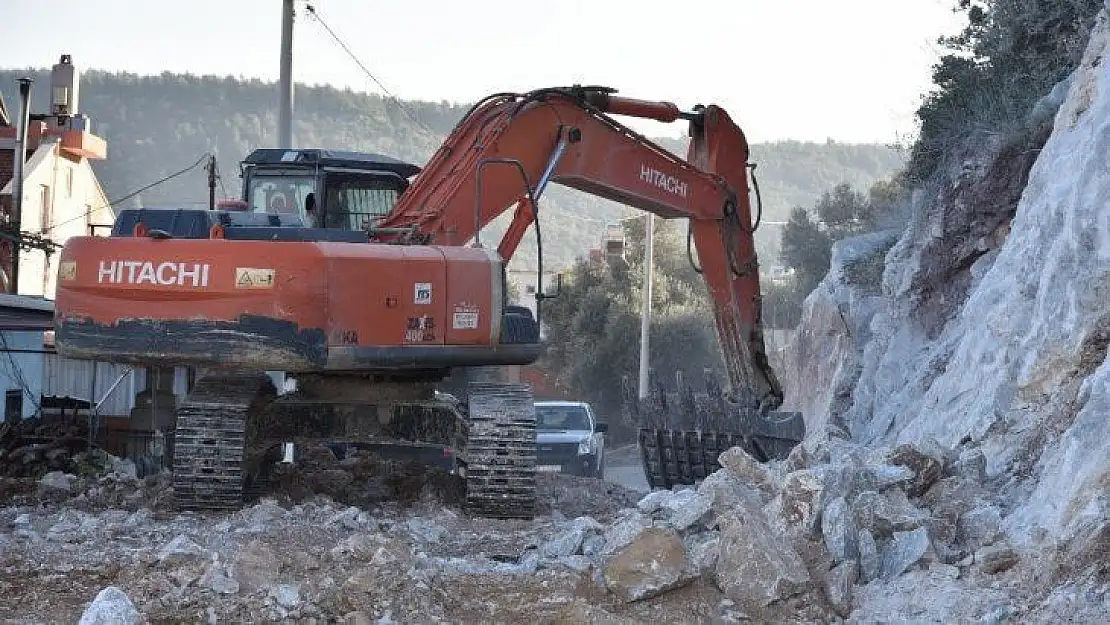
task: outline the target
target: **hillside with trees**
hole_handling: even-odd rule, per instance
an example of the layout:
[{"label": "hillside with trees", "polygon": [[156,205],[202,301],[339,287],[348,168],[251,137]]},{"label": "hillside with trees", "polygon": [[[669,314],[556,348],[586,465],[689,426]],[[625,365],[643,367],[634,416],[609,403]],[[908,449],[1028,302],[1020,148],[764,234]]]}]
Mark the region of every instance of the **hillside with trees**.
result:
[{"label": "hillside with trees", "polygon": [[[821,163],[798,164],[790,180],[806,179],[813,186],[801,187],[783,212],[773,217],[788,222],[775,233],[780,262],[792,273],[774,281],[763,275],[763,310],[766,327],[794,329],[802,314],[803,301],[827,275],[835,242],[877,230],[899,233],[917,217],[911,196],[916,190],[928,196],[944,196],[950,170],[967,167],[979,146],[1001,143],[1015,155],[1036,154],[1048,136],[1044,131],[1030,132],[1028,118],[1042,121],[1053,111],[1045,96],[1076,67],[1101,1],[1083,0],[1035,3],[1024,0],[953,0],[954,7],[965,14],[968,26],[960,33],[937,42],[946,50],[934,68],[932,92],[926,94],[916,114],[921,129],[910,150],[906,166],[874,178],[839,179],[822,171]],[[629,264],[578,264],[570,271],[565,297],[548,305],[548,320],[552,328],[552,344],[545,361],[562,383],[614,415],[619,409],[621,377],[637,377],[643,229],[629,223]],[[720,354],[702,278],[688,270],[684,229],[665,228],[657,234],[650,360],[654,369],[667,377],[678,368],[696,377],[704,366],[719,367]],[[854,278],[880,293],[885,248],[876,251],[880,262],[861,264]],[[777,156],[794,149],[795,163],[805,159],[803,147],[778,144]],[[987,222],[1000,217],[982,207],[976,218]],[[958,237],[934,243],[940,251],[961,241]],[[1015,199],[1003,194],[983,204],[1007,204]],[[777,193],[791,193],[780,181]],[[933,289],[944,289],[939,276]],[[770,178],[763,165],[756,172]],[[761,254],[761,265],[767,267],[767,255]]]},{"label": "hillside with trees", "polygon": [[[207,151],[216,155],[222,176],[220,194],[238,194],[237,162],[254,148],[272,146],[277,139],[277,85],[259,80],[167,73],[155,77],[87,70],[81,75],[80,110],[92,119],[92,131],[108,140],[109,159],[93,164],[110,198],[117,198],[189,166]],[[402,107],[382,97],[324,86],[297,85],[293,135],[297,145],[382,152],[423,165],[469,107],[466,103],[404,101]],[[822,191],[838,183],[866,186],[902,166],[904,159],[898,150],[888,146],[784,141],[751,146],[768,221],[785,221],[794,205],[809,205]],[[565,266],[597,245],[606,222],[638,214],[619,205],[553,184],[541,202],[546,267]],[[206,176],[201,165],[188,172],[141,193],[123,205],[204,204],[207,200]],[[35,78],[32,94],[33,112],[46,111],[48,101],[49,70],[7,70],[0,70],[0,88],[10,109],[18,106],[15,79],[26,74]],[[779,227],[768,226],[759,233],[760,250],[767,262],[775,262]],[[520,267],[535,267],[535,239],[529,233],[515,259]],[[684,141],[663,138],[664,147],[684,155]],[[508,215],[493,227],[496,231],[506,226]]]}]

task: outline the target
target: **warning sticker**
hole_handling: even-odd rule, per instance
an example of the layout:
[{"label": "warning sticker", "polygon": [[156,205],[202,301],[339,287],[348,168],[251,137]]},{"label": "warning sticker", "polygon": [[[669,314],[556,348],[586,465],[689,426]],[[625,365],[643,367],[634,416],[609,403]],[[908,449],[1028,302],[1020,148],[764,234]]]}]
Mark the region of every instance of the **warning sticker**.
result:
[{"label": "warning sticker", "polygon": [[479,320],[479,311],[477,307],[473,307],[455,306],[452,325],[453,329],[477,329]]},{"label": "warning sticker", "polygon": [[432,283],[415,283],[414,288],[414,304],[420,305],[431,304],[432,300]]},{"label": "warning sticker", "polygon": [[275,269],[247,268],[236,268],[235,288],[256,289],[268,289],[274,287]]},{"label": "warning sticker", "polygon": [[59,279],[63,281],[71,281],[76,279],[76,262],[71,260],[60,262],[59,269]]}]

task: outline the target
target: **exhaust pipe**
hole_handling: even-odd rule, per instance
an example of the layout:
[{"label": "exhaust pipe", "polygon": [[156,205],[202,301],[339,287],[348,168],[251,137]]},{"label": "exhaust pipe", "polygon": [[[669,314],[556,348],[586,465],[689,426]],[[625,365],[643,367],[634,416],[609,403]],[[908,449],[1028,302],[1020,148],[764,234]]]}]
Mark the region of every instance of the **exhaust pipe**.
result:
[{"label": "exhaust pipe", "polygon": [[12,230],[15,237],[11,243],[12,247],[12,253],[11,276],[8,284],[10,293],[18,295],[20,245],[18,240],[21,230],[21,218],[22,210],[27,137],[29,122],[29,97],[32,80],[29,76],[18,79],[21,105],[18,123],[13,162],[12,203]]}]

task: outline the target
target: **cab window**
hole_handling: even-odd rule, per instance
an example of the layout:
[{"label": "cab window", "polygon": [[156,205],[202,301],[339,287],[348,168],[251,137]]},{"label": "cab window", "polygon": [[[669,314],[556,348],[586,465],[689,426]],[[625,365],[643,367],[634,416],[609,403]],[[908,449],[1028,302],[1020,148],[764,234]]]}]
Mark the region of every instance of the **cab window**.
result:
[{"label": "cab window", "polygon": [[375,225],[378,221],[392,210],[400,195],[397,183],[388,179],[329,177],[327,184],[325,227],[352,230],[364,230]]},{"label": "cab window", "polygon": [[252,176],[248,195],[252,212],[286,215],[296,215],[306,222],[310,221],[306,214],[306,200],[315,190],[315,178],[311,176],[268,176],[256,174]]}]

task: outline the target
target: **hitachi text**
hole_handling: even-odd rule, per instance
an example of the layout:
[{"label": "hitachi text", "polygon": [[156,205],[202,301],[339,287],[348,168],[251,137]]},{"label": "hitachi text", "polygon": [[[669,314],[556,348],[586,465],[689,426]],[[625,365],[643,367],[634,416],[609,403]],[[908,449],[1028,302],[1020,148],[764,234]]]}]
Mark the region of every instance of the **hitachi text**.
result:
[{"label": "hitachi text", "polygon": [[205,263],[167,262],[157,263],[143,261],[117,260],[119,261],[99,261],[98,282],[112,284],[130,284],[139,285],[144,284],[172,286],[208,287],[209,265]]},{"label": "hitachi text", "polygon": [[641,170],[640,179],[669,192],[684,198],[687,196],[687,184],[676,177],[665,174],[646,165],[641,165]]}]

